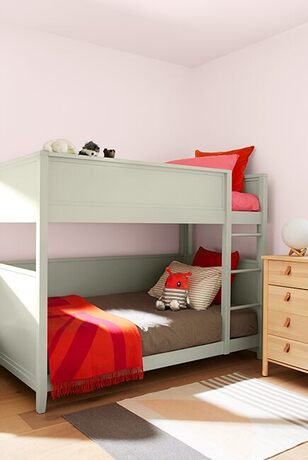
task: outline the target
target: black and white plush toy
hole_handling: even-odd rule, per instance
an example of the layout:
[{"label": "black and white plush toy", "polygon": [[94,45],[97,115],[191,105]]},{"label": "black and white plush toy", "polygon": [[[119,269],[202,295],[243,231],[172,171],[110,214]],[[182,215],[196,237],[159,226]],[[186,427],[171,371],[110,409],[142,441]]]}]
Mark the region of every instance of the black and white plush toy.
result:
[{"label": "black and white plush toy", "polygon": [[98,156],[98,155],[100,151],[100,147],[92,141],[90,141],[85,144],[79,153],[79,155],[90,156]]}]

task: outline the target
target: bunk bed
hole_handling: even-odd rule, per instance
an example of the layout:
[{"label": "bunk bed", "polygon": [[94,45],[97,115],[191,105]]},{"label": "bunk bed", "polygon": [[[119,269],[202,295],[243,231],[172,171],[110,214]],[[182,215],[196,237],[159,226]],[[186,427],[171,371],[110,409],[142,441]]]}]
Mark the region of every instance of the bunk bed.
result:
[{"label": "bunk bed", "polygon": [[[6,368],[36,392],[36,409],[38,413],[46,412],[47,394],[50,390],[47,356],[47,296],[59,296],[73,293],[88,297],[111,294],[144,291],[153,285],[170,261],[177,260],[190,263],[193,255],[193,224],[220,224],[222,228],[222,302],[221,306],[222,328],[221,339],[213,343],[149,355],[143,358],[144,371],[247,349],[260,349],[261,325],[261,257],[265,252],[267,213],[267,177],[263,173],[245,176],[245,191],[256,195],[260,203],[260,212],[232,212],[231,172],[226,170],[190,167],[180,165],[57,155],[42,151],[0,164],[0,223],[36,223],[36,261],[3,262],[0,266],[0,364]],[[48,223],[141,223],[180,224],[179,250],[177,254],[167,254],[61,259],[48,260]],[[231,339],[230,330],[231,311],[250,309],[256,310],[259,326],[257,334]],[[231,270],[231,240],[238,237],[257,237],[257,252],[255,260],[242,260],[238,270]],[[252,233],[232,233],[232,224],[252,224],[256,230]],[[238,273],[237,279],[230,289],[230,273]]]}]

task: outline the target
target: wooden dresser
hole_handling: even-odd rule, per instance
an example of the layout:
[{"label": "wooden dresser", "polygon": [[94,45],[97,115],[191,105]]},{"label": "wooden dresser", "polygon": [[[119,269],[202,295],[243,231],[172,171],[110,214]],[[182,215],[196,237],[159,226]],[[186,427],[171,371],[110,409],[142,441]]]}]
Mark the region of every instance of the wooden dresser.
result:
[{"label": "wooden dresser", "polygon": [[263,357],[262,376],[268,376],[268,362],[272,362],[308,373],[308,257],[270,256],[263,257],[264,269],[264,292],[263,315]]}]

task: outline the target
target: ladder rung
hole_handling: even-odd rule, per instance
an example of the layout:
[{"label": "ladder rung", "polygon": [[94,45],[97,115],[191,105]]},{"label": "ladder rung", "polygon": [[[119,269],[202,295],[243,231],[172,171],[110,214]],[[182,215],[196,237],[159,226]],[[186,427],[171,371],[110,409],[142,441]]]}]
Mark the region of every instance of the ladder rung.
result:
[{"label": "ladder rung", "polygon": [[234,237],[260,237],[263,235],[260,233],[232,233],[231,236]]},{"label": "ladder rung", "polygon": [[260,307],[260,303],[253,303],[249,304],[245,304],[236,306],[231,306],[230,309],[233,310],[238,310],[250,308]]},{"label": "ladder rung", "polygon": [[243,273],[258,272],[262,270],[259,268],[253,268],[251,269],[243,269],[231,270],[231,274],[239,274]]}]

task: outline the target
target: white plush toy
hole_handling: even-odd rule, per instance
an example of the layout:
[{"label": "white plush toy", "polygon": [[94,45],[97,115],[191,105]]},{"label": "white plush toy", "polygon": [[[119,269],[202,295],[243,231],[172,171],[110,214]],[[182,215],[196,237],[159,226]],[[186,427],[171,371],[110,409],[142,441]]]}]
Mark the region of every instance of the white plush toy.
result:
[{"label": "white plush toy", "polygon": [[65,154],[74,154],[78,153],[74,145],[69,141],[65,139],[55,139],[57,140],[52,140],[44,144],[43,149],[44,150],[52,153]]}]

